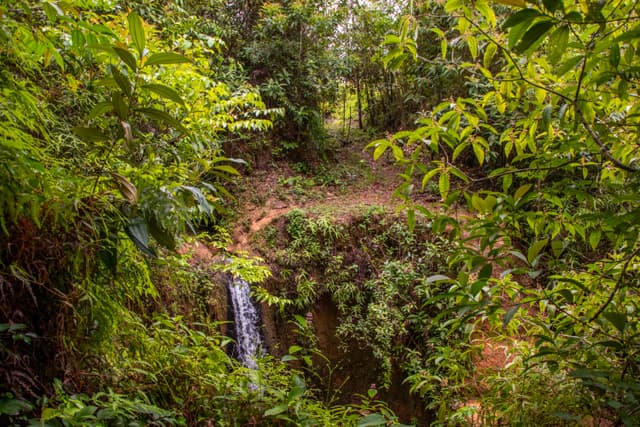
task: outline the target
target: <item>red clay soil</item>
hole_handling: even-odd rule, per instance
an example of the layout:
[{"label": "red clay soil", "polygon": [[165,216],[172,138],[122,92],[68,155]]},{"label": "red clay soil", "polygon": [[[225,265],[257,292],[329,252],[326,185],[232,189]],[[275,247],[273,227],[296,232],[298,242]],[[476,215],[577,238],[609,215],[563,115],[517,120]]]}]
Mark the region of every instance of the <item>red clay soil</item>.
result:
[{"label": "red clay soil", "polygon": [[[392,197],[393,192],[401,182],[398,176],[399,169],[392,164],[380,161],[376,163],[372,162],[368,153],[359,153],[361,157],[360,162],[368,162],[371,174],[366,178],[367,183],[363,183],[365,178],[361,177],[347,186],[313,186],[305,189],[307,194],[291,194],[291,189],[282,184],[284,178],[296,176],[287,165],[276,166],[269,170],[259,171],[245,178],[245,187],[258,184],[259,188],[248,191],[240,198],[239,221],[232,234],[233,244],[228,247],[229,251],[245,251],[251,253],[251,249],[248,243],[250,237],[264,228],[277,218],[294,209],[322,210],[329,213],[336,218],[345,217],[357,208],[377,206],[392,210],[398,207],[400,201]],[[259,192],[258,203],[254,200],[249,200],[246,193],[255,195]],[[353,148],[350,153],[344,155],[353,156]]]}]

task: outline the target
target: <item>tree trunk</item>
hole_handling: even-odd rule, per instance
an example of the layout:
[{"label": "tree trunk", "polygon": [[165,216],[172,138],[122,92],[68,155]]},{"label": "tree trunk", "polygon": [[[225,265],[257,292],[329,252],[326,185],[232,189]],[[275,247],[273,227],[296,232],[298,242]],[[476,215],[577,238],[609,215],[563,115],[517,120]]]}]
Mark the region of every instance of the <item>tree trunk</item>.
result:
[{"label": "tree trunk", "polygon": [[363,129],[362,108],[361,96],[360,83],[360,77],[358,72],[356,72],[356,78],[355,82],[356,86],[357,108],[358,116],[358,126],[361,131]]}]

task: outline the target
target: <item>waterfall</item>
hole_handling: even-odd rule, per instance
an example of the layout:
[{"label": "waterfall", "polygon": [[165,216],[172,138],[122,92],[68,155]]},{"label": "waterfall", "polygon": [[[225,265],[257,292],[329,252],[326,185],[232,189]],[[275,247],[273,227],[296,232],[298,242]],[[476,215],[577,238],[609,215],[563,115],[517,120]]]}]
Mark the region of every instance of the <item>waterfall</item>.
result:
[{"label": "waterfall", "polygon": [[234,278],[230,281],[229,288],[234,315],[238,358],[246,367],[254,369],[257,367],[255,358],[261,350],[262,343],[259,331],[259,326],[260,318],[257,310],[250,297],[250,287],[247,282],[239,278]]}]

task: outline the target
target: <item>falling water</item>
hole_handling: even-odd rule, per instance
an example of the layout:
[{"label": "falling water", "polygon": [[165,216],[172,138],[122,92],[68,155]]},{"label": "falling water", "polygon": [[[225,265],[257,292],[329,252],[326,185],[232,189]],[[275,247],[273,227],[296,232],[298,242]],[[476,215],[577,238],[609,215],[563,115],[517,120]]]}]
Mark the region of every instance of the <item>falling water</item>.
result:
[{"label": "falling water", "polygon": [[230,281],[229,289],[234,313],[238,358],[246,367],[254,369],[257,367],[255,358],[261,350],[262,344],[259,331],[259,323],[260,319],[257,310],[250,297],[250,287],[247,282],[239,278],[235,278]]}]

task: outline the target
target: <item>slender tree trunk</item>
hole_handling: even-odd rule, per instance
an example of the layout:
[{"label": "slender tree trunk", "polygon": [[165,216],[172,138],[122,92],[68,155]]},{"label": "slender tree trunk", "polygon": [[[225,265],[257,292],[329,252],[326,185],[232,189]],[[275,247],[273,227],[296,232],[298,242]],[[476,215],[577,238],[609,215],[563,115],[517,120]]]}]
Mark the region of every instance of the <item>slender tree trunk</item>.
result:
[{"label": "slender tree trunk", "polygon": [[351,123],[351,116],[352,112],[351,110],[351,106],[349,106],[349,118],[347,126],[346,141],[346,143],[350,143],[350,139]]},{"label": "slender tree trunk", "polygon": [[358,119],[358,126],[361,131],[363,128],[362,107],[361,96],[360,79],[359,72],[356,72],[356,82],[355,80],[356,86],[357,105]]},{"label": "slender tree trunk", "polygon": [[370,126],[376,127],[375,114],[376,104],[374,101],[373,96],[371,92],[371,86],[367,84],[365,92],[367,99],[367,107],[369,114],[369,122]]},{"label": "slender tree trunk", "polygon": [[344,85],[343,106],[343,115],[342,113],[343,121],[343,125],[342,134],[345,135],[346,133],[347,120],[346,109],[347,104],[348,86],[347,84]]}]

